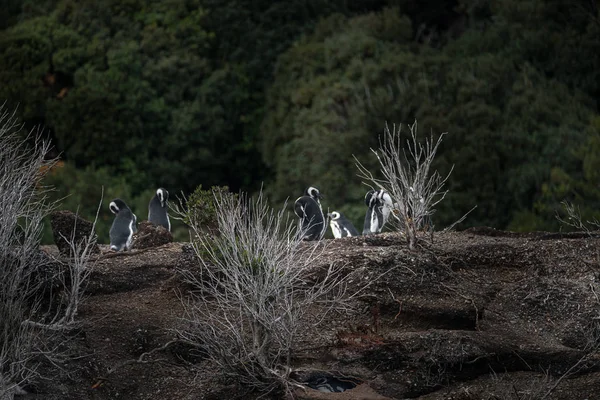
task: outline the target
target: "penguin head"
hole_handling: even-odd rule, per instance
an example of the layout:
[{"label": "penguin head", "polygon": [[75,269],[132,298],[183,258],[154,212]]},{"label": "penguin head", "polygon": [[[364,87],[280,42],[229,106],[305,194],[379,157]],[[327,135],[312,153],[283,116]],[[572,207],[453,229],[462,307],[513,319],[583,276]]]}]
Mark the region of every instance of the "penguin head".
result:
[{"label": "penguin head", "polygon": [[374,190],[371,190],[367,192],[365,196],[365,204],[369,207],[371,207],[372,206],[374,201],[377,201],[377,194],[378,192]]},{"label": "penguin head", "polygon": [[327,214],[329,218],[330,216],[331,220],[335,221],[339,219],[340,219],[341,215],[339,212],[335,211],[332,212]]},{"label": "penguin head", "polygon": [[319,199],[323,199],[324,197],[317,188],[311,186],[307,189],[306,189],[305,193],[306,195],[311,197],[317,201],[319,201]]},{"label": "penguin head", "polygon": [[122,210],[127,208],[127,206],[123,200],[117,198],[117,199],[112,200],[109,205],[110,210],[113,214],[117,214]]},{"label": "penguin head", "polygon": [[381,206],[385,204],[391,207],[392,205],[392,201],[391,197],[388,192],[383,189],[377,190],[371,190],[365,194],[365,204],[369,207],[373,207],[377,205]]},{"label": "penguin head", "polygon": [[167,200],[169,195],[167,190],[163,188],[158,188],[156,192],[156,195],[160,202],[162,207],[164,208],[166,205]]}]

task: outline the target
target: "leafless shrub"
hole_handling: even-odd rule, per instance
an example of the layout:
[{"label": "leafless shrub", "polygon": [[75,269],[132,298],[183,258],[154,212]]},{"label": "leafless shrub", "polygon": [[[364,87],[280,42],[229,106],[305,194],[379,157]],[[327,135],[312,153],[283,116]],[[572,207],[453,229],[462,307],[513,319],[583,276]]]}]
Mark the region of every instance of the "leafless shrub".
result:
[{"label": "leafless shrub", "polygon": [[[224,373],[248,388],[266,392],[282,388],[290,391],[294,383],[290,378],[292,349],[300,329],[307,330],[306,319],[313,326],[321,323],[335,306],[338,312],[354,294],[346,297],[347,282],[353,275],[341,276],[339,267],[331,265],[323,270],[315,270],[314,265],[323,248],[323,244],[303,242],[297,234],[295,221],[289,218],[284,206],[280,211],[276,212],[268,206],[261,192],[256,199],[249,199],[245,194],[238,197],[215,192],[214,199],[219,236],[202,235],[200,226],[191,225],[194,249],[201,262],[201,271],[182,271],[184,277],[196,291],[185,303],[185,327],[179,330],[180,338],[202,348]],[[316,307],[320,307],[316,318],[305,318]]]},{"label": "leafless shrub", "polygon": [[[56,160],[46,160],[50,144],[42,139],[39,131],[33,131],[22,138],[21,127],[16,121],[15,117],[0,106],[0,399],[9,400],[22,391],[20,386],[40,376],[40,366],[42,362],[56,363],[61,342],[62,331],[56,327],[72,322],[77,310],[81,281],[86,275],[70,273],[71,278],[80,281],[68,285],[72,293],[68,305],[57,310],[48,311],[43,297],[44,289],[49,285],[48,278],[54,274],[55,262],[39,250],[44,217],[48,215],[53,205],[46,200],[46,190],[41,184],[42,178]],[[81,269],[87,260],[85,251],[78,251],[73,269]],[[48,312],[57,313],[48,317]]]},{"label": "leafless shrub", "polygon": [[62,269],[59,273],[60,286],[63,290],[62,297],[63,308],[55,312],[53,320],[43,325],[47,329],[54,329],[65,330],[77,328],[79,324],[76,319],[79,306],[83,299],[88,281],[88,279],[93,269],[93,265],[90,261],[97,243],[97,236],[95,229],[102,203],[103,195],[100,200],[96,215],[89,235],[80,241],[76,241],[77,223],[78,218],[75,218],[75,225],[71,231],[71,237],[62,237],[68,245],[70,249],[69,253],[71,257],[62,263],[66,265],[66,271]]},{"label": "leafless shrub", "polygon": [[36,374],[36,367],[33,362],[40,350],[40,335],[39,328],[23,321],[33,320],[39,308],[39,300],[35,297],[41,284],[35,275],[48,263],[39,252],[39,243],[42,230],[42,220],[47,214],[49,210],[43,196],[38,188],[44,169],[51,165],[52,161],[44,161],[50,145],[41,140],[40,136],[34,133],[23,139],[19,137],[20,128],[13,115],[9,114],[4,108],[0,106],[0,358],[0,398],[11,398],[20,385]]},{"label": "leafless shrub", "polygon": [[393,125],[391,130],[386,123],[383,137],[380,141],[380,146],[378,150],[371,149],[378,159],[383,178],[377,179],[359,160],[355,158],[359,172],[358,176],[365,180],[367,184],[384,189],[389,193],[394,203],[394,207],[391,214],[394,218],[399,230],[405,232],[410,249],[414,249],[417,242],[417,237],[420,230],[427,229],[434,230],[431,226],[431,217],[435,211],[435,206],[444,199],[447,192],[443,188],[452,171],[444,177],[436,171],[431,172],[431,166],[445,133],[441,134],[436,140],[431,136],[425,139],[424,143],[418,141],[417,128],[417,121],[409,125],[410,135],[404,147],[400,126]]},{"label": "leafless shrub", "polygon": [[593,235],[593,231],[597,231],[600,230],[600,222],[595,219],[584,221],[584,220],[578,207],[572,203],[566,200],[561,202],[565,216],[563,217],[557,210],[556,215],[557,220],[566,226],[569,226],[577,230],[585,233],[591,237]]}]

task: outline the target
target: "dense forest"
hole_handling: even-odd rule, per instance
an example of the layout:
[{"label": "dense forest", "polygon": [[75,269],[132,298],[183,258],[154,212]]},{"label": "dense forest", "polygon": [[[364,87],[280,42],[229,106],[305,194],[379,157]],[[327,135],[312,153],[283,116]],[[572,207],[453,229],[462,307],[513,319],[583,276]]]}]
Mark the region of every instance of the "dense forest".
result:
[{"label": "dense forest", "polygon": [[274,205],[298,197],[308,185],[317,186],[325,196],[324,207],[346,213],[360,228],[366,208],[362,200],[368,188],[359,180],[353,156],[374,170],[378,164],[369,147],[376,147],[385,125],[417,122],[422,135],[446,133],[435,166],[443,175],[455,166],[447,184],[448,194],[433,217],[437,228],[443,228],[477,205],[462,226],[482,225],[519,230],[558,230],[555,214],[564,199],[575,203],[587,219],[600,216],[600,2],[595,0],[121,0],[4,0],[0,12],[0,100],[16,111],[27,130],[41,125],[61,160],[47,180],[63,207],[93,218],[104,187],[104,200],[99,229],[103,238],[112,218],[106,205],[114,196],[125,199],[142,220],[154,190],[161,185],[173,194],[190,193],[198,186],[228,185],[232,190],[255,192],[263,187]]}]

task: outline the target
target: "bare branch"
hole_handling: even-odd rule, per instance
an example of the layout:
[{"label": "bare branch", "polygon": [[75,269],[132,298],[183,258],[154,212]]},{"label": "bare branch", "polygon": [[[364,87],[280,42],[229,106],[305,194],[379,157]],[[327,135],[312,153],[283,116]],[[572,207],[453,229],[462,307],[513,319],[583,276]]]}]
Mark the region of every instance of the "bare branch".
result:
[{"label": "bare branch", "polygon": [[0,398],[12,398],[22,384],[38,375],[38,363],[33,361],[38,355],[46,353],[51,347],[53,332],[41,332],[37,326],[23,323],[28,320],[36,320],[40,314],[42,301],[41,294],[45,283],[44,276],[49,266],[49,260],[41,253],[39,246],[44,218],[52,207],[46,200],[47,189],[43,188],[40,183],[42,178],[55,161],[45,159],[51,145],[42,139],[40,130],[33,130],[24,136],[14,114],[10,114],[0,105],[0,194],[0,279]]},{"label": "bare branch", "polygon": [[410,134],[408,139],[403,143],[400,126],[394,125],[390,128],[386,123],[383,136],[380,140],[380,148],[372,151],[379,162],[382,178],[378,179],[355,157],[359,177],[369,183],[388,192],[393,201],[394,207],[391,214],[396,222],[397,229],[405,233],[407,238],[410,249],[415,249],[418,233],[424,230],[433,232],[431,218],[435,211],[435,206],[444,199],[447,193],[443,188],[452,171],[453,166],[446,176],[442,176],[436,171],[430,173],[431,167],[443,138],[446,133],[442,133],[436,140],[432,135],[423,142],[418,141],[416,120],[409,128]]},{"label": "bare branch", "polygon": [[[0,399],[12,399],[24,384],[42,376],[40,367],[42,360],[48,366],[60,368],[60,360],[67,356],[62,348],[68,326],[73,327],[77,310],[89,271],[87,263],[95,236],[93,232],[85,243],[76,244],[72,242],[74,258],[68,265],[68,279],[64,279],[59,260],[54,260],[39,249],[44,219],[56,205],[47,199],[49,188],[42,186],[42,178],[55,165],[56,160],[47,158],[51,143],[42,139],[41,131],[37,129],[25,134],[16,120],[14,113],[10,114],[0,105],[0,204]],[[58,302],[57,297],[66,302]],[[56,289],[53,284],[61,287]]]},{"label": "bare branch", "polygon": [[122,362],[110,368],[105,375],[96,379],[96,383],[91,388],[96,388],[100,386],[109,379],[109,376],[125,366],[137,364],[147,364],[152,362],[156,362],[163,361],[162,359],[156,360],[147,360],[147,357],[151,356],[152,354],[164,351],[174,344],[182,342],[179,340],[175,339],[167,342],[163,345],[143,353],[136,359],[130,359]]},{"label": "bare branch", "polygon": [[556,217],[558,221],[567,226],[569,226],[577,230],[585,233],[592,238],[593,234],[593,231],[600,229],[600,222],[595,219],[591,220],[583,221],[579,207],[578,207],[572,203],[565,200],[561,202],[561,203],[566,214],[566,219],[561,216],[557,210]]},{"label": "bare branch", "polygon": [[[181,339],[198,345],[222,370],[247,387],[267,392],[277,388],[289,388],[292,383],[290,379],[292,347],[300,329],[306,329],[306,320],[316,326],[333,310],[343,309],[349,300],[357,294],[347,294],[347,283],[355,273],[341,274],[343,266],[331,264],[323,268],[315,269],[317,259],[325,248],[322,243],[301,241],[296,221],[289,218],[285,205],[277,212],[269,207],[261,191],[254,200],[243,194],[237,197],[215,192],[216,213],[219,234],[211,237],[202,231],[202,227],[192,224],[193,245],[201,266],[199,271],[181,270],[185,280],[195,289],[184,301],[186,314],[183,319],[185,326],[177,331]],[[308,313],[319,309],[318,319],[307,318]]]},{"label": "bare branch", "polygon": [[448,232],[453,230],[455,226],[463,222],[470,213],[478,207],[476,206],[475,206],[471,209],[460,218],[456,221],[447,227],[442,231],[447,232]]}]

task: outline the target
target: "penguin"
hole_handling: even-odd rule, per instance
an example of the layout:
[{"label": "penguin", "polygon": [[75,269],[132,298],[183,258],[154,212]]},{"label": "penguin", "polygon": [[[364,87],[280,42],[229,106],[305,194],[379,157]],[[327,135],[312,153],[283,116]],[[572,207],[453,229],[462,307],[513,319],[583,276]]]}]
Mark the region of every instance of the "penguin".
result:
[{"label": "penguin", "polygon": [[168,203],[167,203],[169,194],[167,190],[163,188],[158,188],[155,195],[154,195],[149,204],[148,220],[155,225],[162,226],[169,231],[171,230],[171,226],[170,221],[167,210]]},{"label": "penguin", "polygon": [[304,195],[300,197],[295,201],[294,208],[295,213],[299,218],[299,232],[303,235],[301,239],[307,241],[320,240],[323,238],[326,228],[324,215],[321,207],[320,200],[323,197],[317,188],[311,186],[306,190]]},{"label": "penguin", "polygon": [[329,212],[328,217],[330,217],[330,225],[334,238],[339,238],[357,236],[359,235],[359,233],[349,220],[341,213],[336,211],[334,211],[330,213]]},{"label": "penguin", "polygon": [[393,202],[390,195],[385,190],[379,189],[381,190],[370,190],[365,196],[365,203],[368,207],[368,208],[365,218],[363,230],[363,235],[378,233],[382,231],[383,227],[388,220],[390,213],[393,208]]},{"label": "penguin", "polygon": [[355,388],[357,385],[354,381],[350,380],[339,379],[334,377],[328,378],[322,377],[317,379],[313,382],[309,383],[308,386],[320,392],[327,393],[338,393]]},{"label": "penguin", "polygon": [[361,379],[348,376],[337,376],[327,373],[312,373],[304,382],[307,386],[320,392],[333,393],[337,393],[352,389],[363,382]]},{"label": "penguin", "polygon": [[110,240],[110,249],[114,251],[129,250],[131,246],[133,234],[137,231],[137,218],[123,200],[117,198],[111,201],[109,207],[111,212],[116,215],[109,232]]}]

